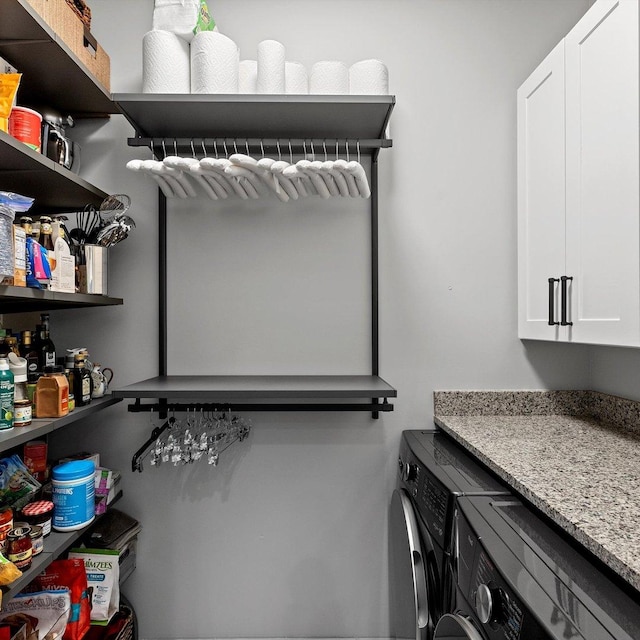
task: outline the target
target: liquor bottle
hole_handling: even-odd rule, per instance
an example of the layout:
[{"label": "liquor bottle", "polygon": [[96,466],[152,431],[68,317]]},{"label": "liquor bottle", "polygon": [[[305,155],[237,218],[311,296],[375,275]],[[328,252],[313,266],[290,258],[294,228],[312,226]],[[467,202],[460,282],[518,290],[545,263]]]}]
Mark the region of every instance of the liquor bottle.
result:
[{"label": "liquor bottle", "polygon": [[32,374],[38,371],[39,361],[38,352],[32,342],[31,331],[27,330],[22,332],[20,355],[27,360],[27,373]]},{"label": "liquor bottle", "polygon": [[73,392],[76,406],[83,406],[89,404],[91,397],[91,374],[85,366],[85,359],[84,354],[79,353],[74,356],[73,385]]},{"label": "liquor bottle", "polygon": [[45,366],[52,366],[56,364],[56,353],[55,346],[50,337],[49,330],[49,314],[41,314],[40,336],[39,343],[39,363],[40,371],[44,371]]},{"label": "liquor bottle", "polygon": [[47,216],[41,216],[40,219],[40,236],[39,241],[42,246],[49,251],[54,252],[54,245],[52,237],[52,219]]}]

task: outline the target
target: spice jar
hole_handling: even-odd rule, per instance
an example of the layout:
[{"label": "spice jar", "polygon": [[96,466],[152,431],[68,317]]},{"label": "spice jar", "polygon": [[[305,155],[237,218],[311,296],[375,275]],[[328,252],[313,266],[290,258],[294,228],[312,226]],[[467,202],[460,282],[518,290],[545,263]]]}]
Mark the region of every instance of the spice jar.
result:
[{"label": "spice jar", "polygon": [[19,570],[24,571],[30,567],[32,562],[33,549],[30,535],[31,533],[31,527],[18,527],[11,530],[7,536],[7,557]]}]

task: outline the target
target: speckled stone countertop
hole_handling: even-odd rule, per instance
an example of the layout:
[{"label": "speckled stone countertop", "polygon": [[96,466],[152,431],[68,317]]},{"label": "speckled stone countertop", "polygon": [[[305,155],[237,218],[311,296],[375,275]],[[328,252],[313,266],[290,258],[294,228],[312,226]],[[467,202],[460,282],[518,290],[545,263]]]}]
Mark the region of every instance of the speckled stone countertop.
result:
[{"label": "speckled stone countertop", "polygon": [[435,422],[483,462],[508,484],[537,507],[640,592],[640,403],[589,391],[567,392],[460,392],[438,391],[434,394]]}]

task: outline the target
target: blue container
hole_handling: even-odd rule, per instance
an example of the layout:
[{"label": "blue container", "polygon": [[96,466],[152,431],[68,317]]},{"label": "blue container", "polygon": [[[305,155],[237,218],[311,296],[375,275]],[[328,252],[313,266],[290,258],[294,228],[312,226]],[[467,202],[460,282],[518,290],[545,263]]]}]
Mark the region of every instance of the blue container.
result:
[{"label": "blue container", "polygon": [[95,473],[95,463],[91,460],[74,460],[54,467],[52,473],[52,500],[54,504],[52,527],[57,531],[71,531],[85,527],[95,519],[95,505],[94,501],[95,491],[94,479]]}]

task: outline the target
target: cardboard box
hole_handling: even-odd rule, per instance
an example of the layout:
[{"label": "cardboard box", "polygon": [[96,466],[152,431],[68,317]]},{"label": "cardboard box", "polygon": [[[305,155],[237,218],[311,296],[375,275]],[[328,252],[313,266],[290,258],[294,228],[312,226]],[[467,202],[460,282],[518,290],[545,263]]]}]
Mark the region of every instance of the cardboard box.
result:
[{"label": "cardboard box", "polygon": [[94,77],[105,89],[109,94],[110,90],[110,58],[91,34],[82,21],[65,0],[26,0],[51,28],[57,36],[75,55],[87,68]]}]

